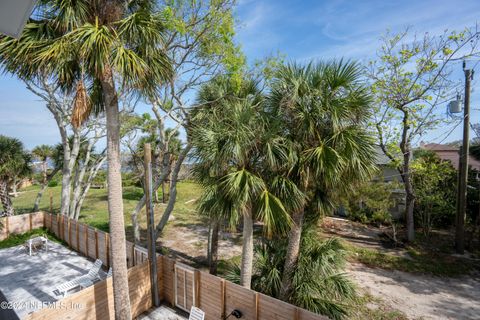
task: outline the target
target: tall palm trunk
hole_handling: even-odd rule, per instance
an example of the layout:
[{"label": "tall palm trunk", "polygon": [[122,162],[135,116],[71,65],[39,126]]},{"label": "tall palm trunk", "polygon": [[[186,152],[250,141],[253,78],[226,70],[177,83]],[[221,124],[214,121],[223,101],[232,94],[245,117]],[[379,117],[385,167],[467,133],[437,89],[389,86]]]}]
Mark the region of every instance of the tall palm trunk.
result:
[{"label": "tall palm trunk", "polygon": [[304,217],[304,213],[303,209],[293,214],[292,218],[293,224],[289,232],[288,239],[288,243],[284,266],[284,269],[282,277],[282,282],[280,291],[279,298],[285,301],[288,301],[292,288],[293,276],[297,265],[300,249],[303,224]]},{"label": "tall palm trunk", "polygon": [[107,125],[108,179],[108,195],[109,223],[111,238],[111,256],[113,275],[114,303],[115,315],[115,319],[120,320],[131,320],[131,309],[129,296],[127,267],[126,258],[126,244],[122,192],[121,164],[120,151],[120,137],[119,108],[111,67],[105,66],[101,81],[105,104]]},{"label": "tall palm trunk", "polygon": [[252,276],[253,262],[254,247],[253,246],[253,222],[252,213],[250,209],[246,209],[243,215],[243,240],[242,255],[241,264],[240,285],[249,289],[250,289]]},{"label": "tall palm trunk", "polygon": [[217,275],[218,248],[218,244],[219,236],[218,238],[219,228],[219,220],[213,219],[210,224],[209,232],[207,257],[209,268],[209,273],[213,275]]},{"label": "tall palm trunk", "polygon": [[2,204],[3,207],[4,215],[10,216],[14,214],[14,211],[12,203],[10,197],[8,193],[8,182],[3,180],[0,180],[0,200]]}]

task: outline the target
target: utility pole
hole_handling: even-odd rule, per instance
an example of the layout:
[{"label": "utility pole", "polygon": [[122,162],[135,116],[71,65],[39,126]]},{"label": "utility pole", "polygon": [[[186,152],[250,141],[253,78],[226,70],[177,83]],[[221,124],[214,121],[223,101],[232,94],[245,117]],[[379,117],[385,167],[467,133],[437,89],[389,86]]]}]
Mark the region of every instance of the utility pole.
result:
[{"label": "utility pole", "polygon": [[144,170],[145,184],[144,182],[145,189],[146,203],[147,227],[147,237],[148,257],[150,264],[150,269],[152,300],[153,305],[157,307],[160,305],[158,291],[157,270],[156,243],[156,239],[154,223],[154,216],[152,198],[152,174],[151,151],[151,146],[149,143],[145,143],[144,148]]},{"label": "utility pole", "polygon": [[470,96],[470,86],[473,73],[471,69],[465,69],[465,61],[464,63],[465,85],[464,108],[463,140],[463,144],[460,151],[459,166],[458,195],[457,193],[456,223],[455,247],[457,254],[464,254],[464,238],[465,234],[464,230],[466,209],[467,192],[468,172],[469,139]]}]

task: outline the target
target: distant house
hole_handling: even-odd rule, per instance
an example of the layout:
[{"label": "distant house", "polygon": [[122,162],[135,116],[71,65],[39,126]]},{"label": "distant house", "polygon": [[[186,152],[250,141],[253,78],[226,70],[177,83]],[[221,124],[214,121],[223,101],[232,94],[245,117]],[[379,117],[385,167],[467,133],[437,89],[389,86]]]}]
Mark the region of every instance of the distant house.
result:
[{"label": "distant house", "polygon": [[[458,170],[459,166],[459,147],[449,145],[432,143],[426,144],[421,143],[420,147],[426,150],[429,150],[433,152],[441,159],[446,161],[450,161],[454,168]],[[477,170],[480,170],[480,162],[471,156],[469,156],[468,162],[471,167]]]},{"label": "distant house", "polygon": [[380,171],[380,176],[378,176],[376,180],[381,180],[385,182],[401,181],[401,178],[398,171],[395,167],[391,165],[391,161],[384,153],[381,149],[380,147],[376,147],[375,151],[376,153],[376,165],[379,167]]}]

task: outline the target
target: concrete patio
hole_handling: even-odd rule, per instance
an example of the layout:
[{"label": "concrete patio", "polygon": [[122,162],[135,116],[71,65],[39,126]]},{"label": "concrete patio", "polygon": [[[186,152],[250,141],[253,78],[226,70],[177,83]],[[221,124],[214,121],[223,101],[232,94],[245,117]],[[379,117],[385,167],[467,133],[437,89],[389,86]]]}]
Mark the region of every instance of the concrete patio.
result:
[{"label": "concrete patio", "polygon": [[85,257],[57,243],[49,242],[48,252],[41,250],[30,256],[26,250],[21,246],[14,247],[0,250],[0,301],[8,301],[14,309],[6,310],[5,305],[1,305],[0,310],[0,319],[4,320],[11,319],[21,319],[28,314],[40,308],[45,304],[51,303],[63,297],[54,293],[55,288],[60,284],[78,277],[87,273],[93,263]]},{"label": "concrete patio", "polygon": [[138,317],[138,320],[187,320],[188,318],[188,313],[185,312],[177,309],[173,309],[167,306],[161,305],[160,307],[152,309],[147,312],[146,312]]}]

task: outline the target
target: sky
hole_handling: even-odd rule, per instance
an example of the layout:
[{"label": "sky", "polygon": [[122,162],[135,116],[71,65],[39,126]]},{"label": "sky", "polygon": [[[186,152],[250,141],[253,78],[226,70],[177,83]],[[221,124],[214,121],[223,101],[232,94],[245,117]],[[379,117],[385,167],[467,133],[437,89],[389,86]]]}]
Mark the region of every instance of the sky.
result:
[{"label": "sky", "polygon": [[[347,58],[365,62],[374,58],[379,45],[379,38],[388,30],[399,32],[408,27],[419,34],[427,32],[433,35],[442,33],[445,29],[458,30],[476,25],[480,18],[480,4],[479,0],[447,1],[442,0],[432,1],[415,1],[409,0],[399,1],[385,0],[379,1],[307,0],[239,0],[235,15],[238,22],[236,40],[241,46],[249,62],[279,53],[285,56],[287,60],[305,62],[316,59]],[[23,83],[10,75],[0,75],[0,134],[16,137],[23,141],[26,147],[30,149],[39,144],[55,144],[61,139],[52,116],[46,109],[45,103],[26,89]],[[475,90],[480,83],[474,80],[472,96],[472,123],[479,122],[480,110],[480,90]],[[426,141],[436,141],[454,127],[444,126],[422,138]],[[460,139],[462,127],[458,126],[448,137],[446,142]],[[458,65],[459,72],[452,75],[458,79],[462,78],[461,65]],[[148,110],[146,106],[140,106],[138,112],[144,112]]]}]

